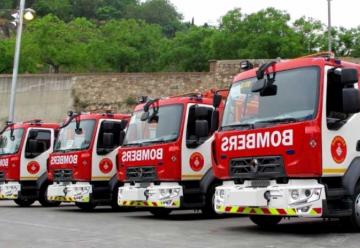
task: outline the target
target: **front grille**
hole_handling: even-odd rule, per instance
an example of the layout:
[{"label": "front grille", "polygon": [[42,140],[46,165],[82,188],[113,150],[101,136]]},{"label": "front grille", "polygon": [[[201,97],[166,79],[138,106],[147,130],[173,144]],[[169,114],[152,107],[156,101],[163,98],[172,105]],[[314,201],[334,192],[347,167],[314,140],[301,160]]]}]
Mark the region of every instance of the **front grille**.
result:
[{"label": "front grille", "polygon": [[2,170],[0,173],[0,182],[4,182],[5,180],[5,174]]},{"label": "front grille", "polygon": [[271,156],[267,157],[253,157],[233,159],[230,162],[230,176],[234,178],[247,179],[261,178],[264,179],[273,179],[285,177],[285,173],[283,159],[279,156]]},{"label": "front grille", "polygon": [[144,166],[142,167],[133,167],[127,168],[126,173],[126,177],[128,181],[134,181],[132,182],[141,181],[152,181],[156,180],[156,172],[155,167]]},{"label": "front grille", "polygon": [[54,173],[54,181],[57,182],[71,182],[73,179],[73,174],[72,170],[68,169],[63,169],[59,170],[55,170]]}]

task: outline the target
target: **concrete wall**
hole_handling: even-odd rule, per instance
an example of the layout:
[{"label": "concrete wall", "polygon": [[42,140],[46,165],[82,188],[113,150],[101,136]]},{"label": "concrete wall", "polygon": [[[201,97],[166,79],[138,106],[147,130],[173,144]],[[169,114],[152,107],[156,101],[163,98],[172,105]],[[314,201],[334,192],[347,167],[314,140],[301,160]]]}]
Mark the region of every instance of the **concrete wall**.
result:
[{"label": "concrete wall", "polygon": [[[240,72],[240,60],[228,60],[224,61],[210,61],[210,68],[209,72],[196,73],[130,73],[108,74],[70,74],[60,75],[56,74],[46,75],[22,75],[19,80],[17,87],[17,93],[15,115],[15,119],[19,121],[39,118],[50,121],[61,121],[69,110],[99,112],[110,110],[114,112],[131,112],[136,102],[137,97],[144,95],[152,97],[157,97],[182,94],[198,90],[202,91],[214,88],[227,88],[232,81],[234,75]],[[2,122],[6,120],[8,113],[8,105],[11,82],[11,75],[0,75],[0,121]],[[255,64],[261,64],[269,60],[250,60]],[[360,59],[349,59],[354,62],[360,63]]]},{"label": "concrete wall", "polygon": [[[20,77],[17,86],[17,90],[15,114],[15,121],[21,121],[39,118],[49,121],[56,121],[61,120],[61,116],[63,116],[66,111],[73,108],[73,99],[72,95],[73,77],[66,75],[25,75]],[[7,75],[0,75],[0,116],[1,126],[8,116],[8,105],[11,86],[11,76]]]}]

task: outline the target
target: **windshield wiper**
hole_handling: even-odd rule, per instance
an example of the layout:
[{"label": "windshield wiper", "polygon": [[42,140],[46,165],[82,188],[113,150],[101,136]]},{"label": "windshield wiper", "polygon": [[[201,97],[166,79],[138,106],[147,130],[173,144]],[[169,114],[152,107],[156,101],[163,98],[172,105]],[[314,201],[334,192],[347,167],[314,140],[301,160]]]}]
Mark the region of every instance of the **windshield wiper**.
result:
[{"label": "windshield wiper", "polygon": [[259,121],[255,122],[255,124],[267,124],[284,123],[289,123],[294,122],[301,121],[301,119],[291,118],[283,118],[279,119],[274,119]]},{"label": "windshield wiper", "polygon": [[56,152],[63,152],[64,153],[74,151],[78,151],[88,149],[86,148],[69,148],[71,149],[67,149],[61,150],[63,149],[53,150]]},{"label": "windshield wiper", "polygon": [[240,129],[238,128],[245,129],[254,129],[254,124],[252,123],[238,123],[240,124],[235,124],[224,126],[223,125],[222,130],[228,131],[229,130]]}]

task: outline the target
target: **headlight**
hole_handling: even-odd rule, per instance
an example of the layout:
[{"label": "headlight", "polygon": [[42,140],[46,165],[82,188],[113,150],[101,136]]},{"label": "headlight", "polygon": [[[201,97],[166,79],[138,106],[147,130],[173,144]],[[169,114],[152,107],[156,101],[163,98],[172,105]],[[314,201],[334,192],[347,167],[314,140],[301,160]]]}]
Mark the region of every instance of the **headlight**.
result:
[{"label": "headlight", "polygon": [[319,200],[321,196],[321,188],[315,188],[311,189],[300,189],[302,190],[294,189],[290,190],[291,200],[290,204],[304,204],[313,202]]},{"label": "headlight", "polygon": [[291,196],[293,200],[298,200],[300,195],[299,192],[299,190],[295,189],[296,190],[291,190]]},{"label": "headlight", "polygon": [[160,193],[161,197],[166,197],[168,194],[168,190],[166,189],[160,189]]}]

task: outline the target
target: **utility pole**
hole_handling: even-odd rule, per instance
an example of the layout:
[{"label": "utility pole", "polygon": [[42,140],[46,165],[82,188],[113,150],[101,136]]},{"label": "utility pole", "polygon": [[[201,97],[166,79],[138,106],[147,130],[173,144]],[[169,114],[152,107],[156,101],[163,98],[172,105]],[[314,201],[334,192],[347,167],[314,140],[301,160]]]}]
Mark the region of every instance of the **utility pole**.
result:
[{"label": "utility pole", "polygon": [[327,0],[328,2],[328,48],[329,52],[332,52],[332,38],[331,31],[332,27],[331,22],[331,1],[333,0]]},{"label": "utility pole", "polygon": [[10,122],[14,122],[14,111],[16,92],[16,87],[18,75],[19,63],[20,54],[21,42],[22,33],[24,16],[25,2],[25,0],[20,0],[20,2],[18,14],[16,20],[17,27],[16,42],[14,60],[13,72],[12,79],[11,92],[9,106],[9,114],[8,121]]}]

